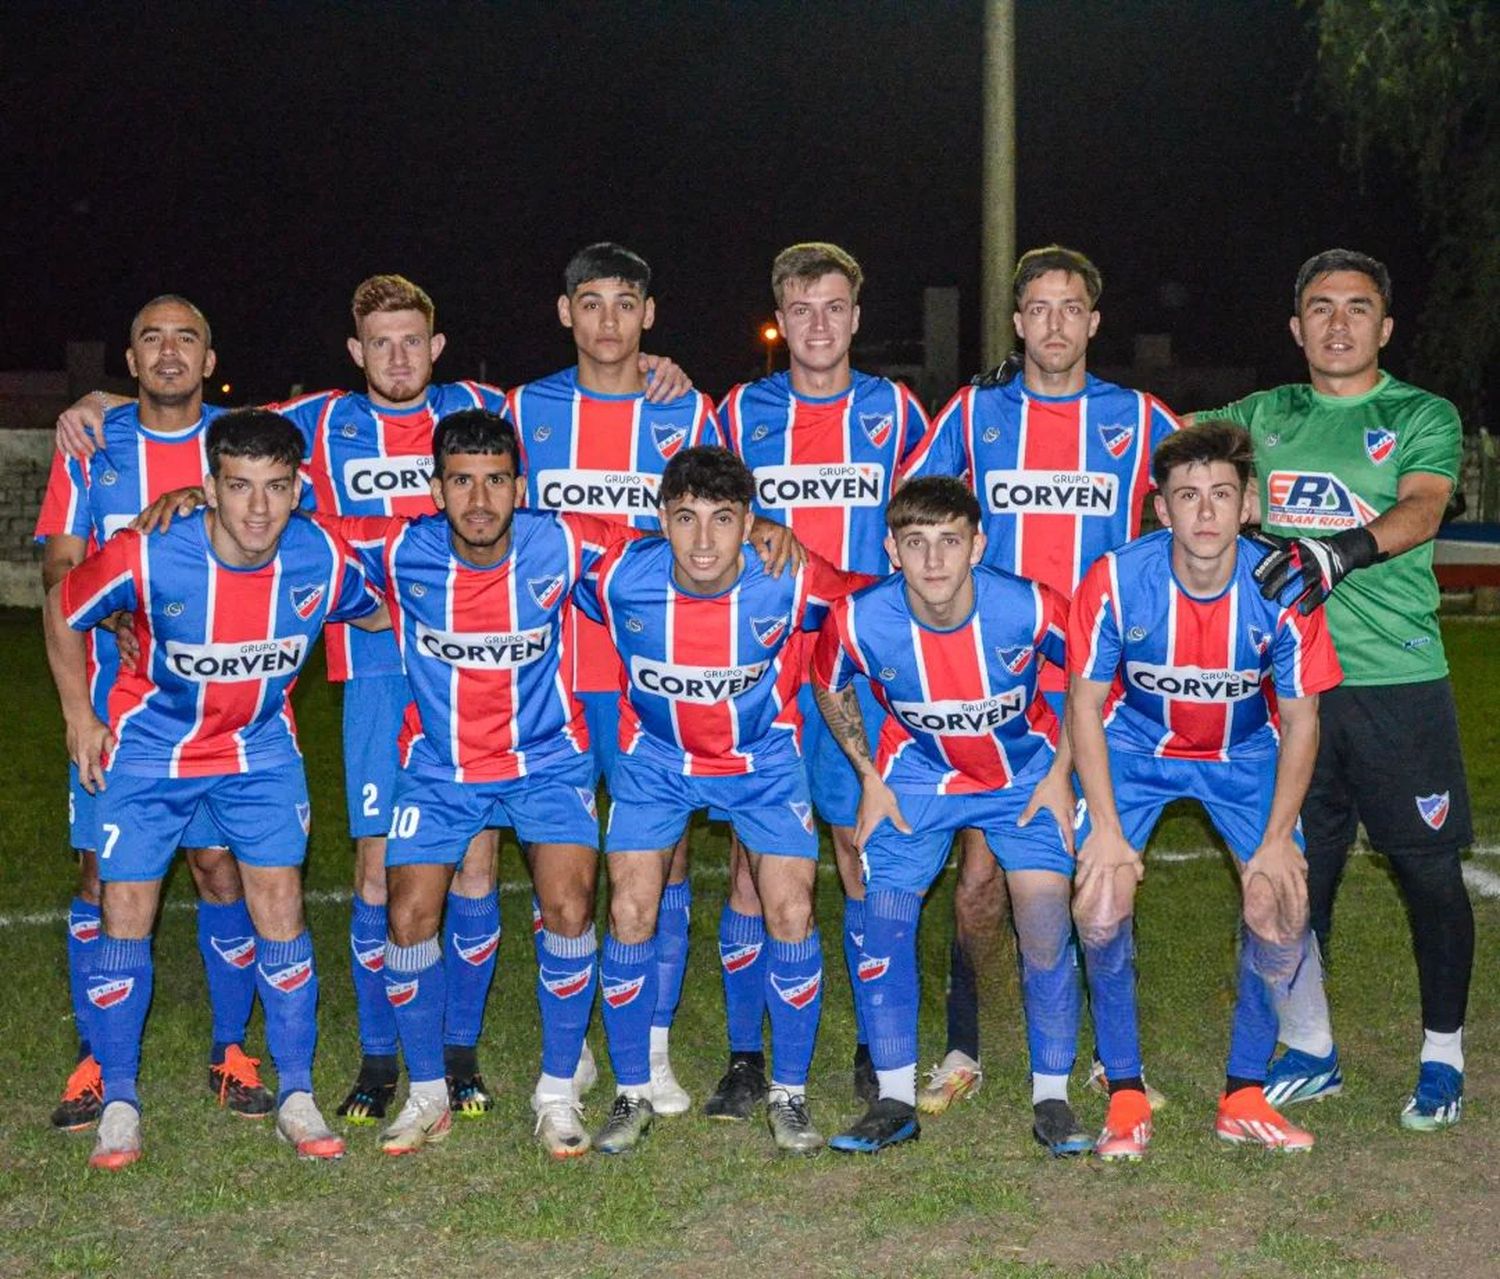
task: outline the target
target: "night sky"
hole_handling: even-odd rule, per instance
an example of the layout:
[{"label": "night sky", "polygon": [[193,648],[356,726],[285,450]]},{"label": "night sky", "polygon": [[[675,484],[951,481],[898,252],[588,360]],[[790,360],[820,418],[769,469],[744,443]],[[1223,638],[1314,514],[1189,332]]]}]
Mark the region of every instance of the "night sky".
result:
[{"label": "night sky", "polygon": [[[181,291],[206,309],[233,400],[350,382],[348,297],[361,277],[384,270],[410,275],[433,294],[448,342],[439,377],[487,376],[508,386],[572,361],[553,308],[565,259],[582,243],[612,237],[643,253],[657,271],[658,322],[646,346],[672,355],[714,394],[757,367],[756,324],[770,313],[768,267],[775,250],[798,239],[831,238],[855,252],[867,271],[861,339],[917,337],[923,285],[958,285],[964,292],[964,366],[977,362],[981,7],[978,3],[329,4],[7,5],[0,54],[2,367],[58,367],[68,338],[105,338],[117,374],[129,316],[149,295]],[[1317,108],[1308,10],[1289,3],[1087,3],[1082,0],[1018,0],[1019,247],[1057,240],[1090,253],[1107,280],[1092,363],[1127,361],[1134,332],[1168,332],[1185,360],[1258,366],[1263,384],[1302,374],[1285,326],[1295,268],[1311,252],[1340,243],[1382,256],[1396,273],[1398,332],[1388,363],[1399,373],[1421,296],[1421,237],[1406,185],[1386,174],[1361,186],[1338,165],[1338,131]]]}]

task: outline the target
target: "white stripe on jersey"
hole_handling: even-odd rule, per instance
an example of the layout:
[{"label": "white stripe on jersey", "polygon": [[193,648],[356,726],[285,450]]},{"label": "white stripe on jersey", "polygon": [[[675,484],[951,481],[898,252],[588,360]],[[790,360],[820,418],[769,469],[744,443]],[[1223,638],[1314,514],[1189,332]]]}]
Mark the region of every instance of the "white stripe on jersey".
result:
[{"label": "white stripe on jersey", "polygon": [[[1079,400],[1076,444],[1077,454],[1077,467],[1079,471],[1088,471],[1088,397],[1085,393]],[[1075,518],[1072,522],[1071,574],[1070,581],[1074,591],[1088,565],[1082,563],[1082,546],[1085,522],[1084,518]],[[1020,561],[1018,557],[1016,572],[1020,572]]]},{"label": "white stripe on jersey", "polygon": [[[1179,666],[1176,649],[1178,608],[1181,592],[1173,586],[1168,592],[1168,610],[1166,622],[1166,635],[1165,664],[1170,670]],[[1165,756],[1167,745],[1176,732],[1172,721],[1173,701],[1163,693],[1157,692],[1161,705],[1163,731],[1154,748],[1153,754],[1159,757]]]},{"label": "white stripe on jersey", "polygon": [[[281,583],[284,567],[279,552],[273,561],[273,569],[270,604],[267,619],[269,626],[268,637],[279,636],[279,614],[283,604]],[[277,716],[283,723],[297,755],[301,753],[293,723],[288,713],[287,702],[283,695],[281,708]],[[244,734],[249,725],[234,732],[234,736],[237,746],[237,761],[242,772],[247,770]],[[256,705],[250,724],[254,724],[264,706],[264,701],[270,686],[270,680],[259,681]],[[325,598],[330,601],[330,608],[336,601],[336,590],[325,585]],[[335,564],[341,563],[341,557],[335,552],[330,557]]]},{"label": "white stripe on jersey", "polygon": [[[852,461],[852,424],[855,402],[855,395],[852,386],[847,394],[841,421],[842,439],[842,460]],[[852,504],[846,503],[841,506],[841,521],[842,525],[840,545],[842,549],[841,561],[833,566],[846,571],[849,567],[851,542],[851,523],[854,508]],[[882,476],[882,499],[889,501],[890,476]],[[892,468],[892,474],[899,463],[899,457]]]},{"label": "white stripe on jersey", "polygon": [[[1231,579],[1229,605],[1230,611],[1225,662],[1225,669],[1234,670],[1240,668],[1237,658],[1240,606],[1240,593],[1238,581]],[[1228,760],[1237,708],[1237,702],[1229,701],[1223,704],[1223,729],[1220,748],[1217,757],[1220,761]]]},{"label": "white stripe on jersey", "polygon": [[[512,754],[515,760],[518,777],[527,774],[525,752],[520,749],[517,727],[522,721],[521,692],[521,673],[518,668],[505,673],[510,686],[512,712],[510,730]],[[506,577],[507,605],[511,628],[520,629],[518,588],[520,578],[514,558]],[[455,704],[453,718],[456,724],[459,718],[458,709]]]},{"label": "white stripe on jersey", "polygon": [[[675,662],[675,611],[672,587],[670,580],[663,585],[666,595],[666,602],[664,610],[664,656],[668,663]],[[683,740],[682,727],[678,718],[679,703],[675,699],[667,698],[666,703],[676,743],[680,745]],[[686,775],[691,773],[691,754],[684,750],[682,754],[682,772]],[[646,732],[642,718],[642,732]],[[633,680],[633,675],[626,676]]]},{"label": "white stripe on jersey", "polygon": [[[448,695],[447,734],[447,747],[449,758],[453,763],[455,780],[462,782],[467,780],[462,764],[461,741],[459,731],[459,685],[461,668],[454,662],[449,668],[447,676]],[[454,617],[455,588],[458,572],[457,557],[450,553],[444,583],[444,627],[450,634],[458,629]]]}]

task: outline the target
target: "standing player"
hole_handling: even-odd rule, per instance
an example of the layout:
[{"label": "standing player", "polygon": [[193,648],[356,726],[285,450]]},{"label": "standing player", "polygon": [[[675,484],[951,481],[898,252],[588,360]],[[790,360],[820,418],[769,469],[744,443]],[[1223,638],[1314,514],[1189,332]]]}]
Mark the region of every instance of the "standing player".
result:
[{"label": "standing player", "polygon": [[1086,960],[1098,1049],[1107,1073],[1111,1103],[1096,1149],[1104,1160],[1141,1158],[1151,1137],[1152,1111],[1144,1089],[1136,1015],[1132,916],[1136,886],[1145,874],[1140,852],[1167,802],[1197,798],[1237,859],[1243,902],[1237,1000],[1216,1130],[1220,1138],[1291,1151],[1310,1149],[1313,1137],[1282,1119],[1261,1091],[1276,1039],[1275,997],[1285,993],[1308,953],[1306,869],[1296,820],[1318,749],[1318,695],[1339,683],[1340,667],[1320,615],[1302,616],[1291,591],[1278,600],[1262,598],[1255,576],[1267,552],[1238,533],[1249,512],[1250,441],[1239,428],[1211,423],[1178,433],[1153,454],[1156,516],[1168,528],[1106,554],[1087,572],[1074,598],[1069,624],[1068,726],[1092,828],[1079,847],[1074,913]]},{"label": "standing player", "polygon": [[[922,439],[928,424],[919,402],[903,384],[852,370],[849,351],[861,317],[858,301],[863,274],[857,260],[836,245],[816,242],[790,246],[775,257],[771,274],[777,322],[788,343],[789,371],[734,387],[720,404],[720,415],[727,445],[744,459],[755,477],[755,513],[789,526],[803,546],[843,571],[884,576],[891,568],[883,547],[886,509],[898,469]],[[706,1107],[711,1117],[745,1119],[766,1093],[762,1047],[764,925],[752,884],[736,849],[730,896],[720,922],[720,948],[730,1036],[730,1067]],[[875,1084],[855,975],[864,920],[864,887],[852,834],[860,792],[858,779],[815,710],[810,686],[801,693],[810,786],[816,812],[830,827],[845,899],[842,943],[855,997],[857,1044],[854,1066],[856,1094],[862,1100],[874,1100]],[[869,733],[876,731],[882,714],[862,674],[854,683]]]},{"label": "standing player", "polygon": [[[148,301],[132,320],[126,362],[138,385],[139,401],[113,409],[103,418],[101,451],[83,460],[56,453],[36,531],[44,541],[43,578],[47,590],[164,492],[200,482],[206,468],[203,436],[220,409],[203,405],[203,383],[216,364],[208,321],[194,304],[172,294]],[[213,1021],[209,1084],[230,1111],[251,1118],[270,1113],[274,1101],[258,1079],[257,1061],[243,1053],[243,1038],[254,1000],[254,932],[233,858],[224,849],[189,847],[185,855],[199,895],[198,943],[205,967]],[[79,888],[69,910],[68,968],[75,1022],[80,1039],[79,1058],[51,1122],[71,1131],[95,1122],[101,1109],[102,1083],[86,1030],[88,965],[100,937],[99,879],[92,797],[71,772],[69,801],[70,837],[79,859]],[[87,632],[90,690],[95,714],[103,718],[120,663],[114,636],[101,627]]]},{"label": "standing player", "polygon": [[[862,781],[856,836],[866,867],[866,922],[857,973],[868,994],[867,1008],[880,1096],[851,1128],[829,1142],[838,1151],[867,1154],[915,1137],[918,986],[916,935],[924,893],[944,867],[956,832],[977,828],[1008,875],[1022,960],[1022,984],[1031,1053],[1035,1137],[1055,1155],[1078,1154],[1090,1146],[1067,1103],[1067,1080],[1074,1058],[1080,1002],[1069,915],[1074,797],[1056,716],[1036,691],[1040,667],[1064,661],[1065,605],[1049,588],[979,564],[985,548],[978,503],[966,485],[953,477],[930,477],[905,485],[889,505],[887,550],[901,575],[834,605],[815,649],[812,676],[821,711]],[[852,681],[857,671],[869,677],[887,714],[873,758]]]},{"label": "standing player", "polygon": [[[102,885],[103,937],[89,973],[90,1035],[102,1071],[104,1104],[91,1166],[116,1170],[140,1158],[140,1113],[136,1084],[141,1038],[153,984],[151,937],[163,877],[186,830],[208,825],[238,860],[254,927],[255,979],[265,1013],[267,1041],[278,1071],[277,1130],[305,1158],[338,1158],[344,1143],[328,1130],[311,1096],[318,982],[302,909],[301,878],[311,811],[290,707],[290,688],[325,619],[384,624],[384,613],[347,548],[303,519],[292,519],[300,494],[301,441],[292,423],[260,409],[224,415],[210,427],[207,441],[209,507],[153,537],[128,530],[111,539],[50,590],[45,614],[48,653],[67,722],[69,752],[87,789],[96,793],[95,819]],[[101,722],[90,701],[83,631],[122,609],[131,614],[142,657],[121,674],[110,696],[110,725]]]},{"label": "standing player", "polygon": [[[1102,278],[1096,266],[1081,253],[1052,244],[1023,254],[1014,273],[1015,331],[1022,344],[1019,373],[1014,356],[987,377],[959,391],[941,413],[929,437],[903,475],[954,474],[966,477],[979,496],[987,539],[984,563],[1044,584],[1068,600],[1084,572],[1105,551],[1139,535],[1152,451],[1176,426],[1171,412],[1152,396],[1101,381],[1086,371],[1087,345],[1098,329]],[[976,1089],[981,1080],[973,945],[993,930],[1003,901],[998,867],[977,832],[966,832],[955,898],[955,939],[951,955],[947,1053],[920,1097],[922,1110],[938,1114]],[[1062,671],[1047,667],[1040,687],[1060,716],[1066,681]]]},{"label": "standing player", "polygon": [[[1320,701],[1322,739],[1303,814],[1312,928],[1326,950],[1336,890],[1357,825],[1362,822],[1374,849],[1389,859],[1410,915],[1420,986],[1424,1034],[1417,1083],[1400,1116],[1403,1127],[1428,1131],[1458,1122],[1463,1096],[1463,1031],[1474,950],[1473,911],[1461,873],[1460,854],[1472,840],[1470,808],[1454,704],[1437,616],[1439,593],[1432,569],[1432,540],[1458,475],[1462,425],[1453,404],[1382,372],[1378,355],[1392,334],[1390,275],[1384,265],[1362,253],[1335,248],[1308,259],[1297,274],[1291,332],[1308,359],[1309,383],[1257,393],[1218,412],[1249,429],[1254,445],[1263,526],[1291,541],[1262,567],[1263,589],[1274,594],[1289,580],[1302,583],[1307,610],[1323,602],[1346,681]],[[1336,1093],[1342,1076],[1317,985],[1310,1008],[1295,996],[1283,1013],[1282,1035],[1289,1049],[1273,1066],[1266,1087],[1272,1097],[1288,1103]]]}]

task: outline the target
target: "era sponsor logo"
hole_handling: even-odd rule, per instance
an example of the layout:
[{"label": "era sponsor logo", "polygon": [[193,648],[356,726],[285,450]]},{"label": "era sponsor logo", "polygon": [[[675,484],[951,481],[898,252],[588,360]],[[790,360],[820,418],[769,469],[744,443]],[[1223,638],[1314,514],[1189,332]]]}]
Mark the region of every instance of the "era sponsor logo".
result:
[{"label": "era sponsor logo", "polygon": [[996,646],[995,651],[997,657],[1008,672],[1013,675],[1020,675],[1031,662],[1034,652],[1030,646],[1022,646],[1008,647]]},{"label": "era sponsor logo", "polygon": [[621,981],[611,981],[605,977],[603,987],[603,998],[610,1007],[618,1009],[631,1003],[638,997],[644,985],[645,975]]},{"label": "era sponsor logo", "polygon": [[411,1002],[418,994],[420,982],[418,978],[413,978],[405,981],[394,981],[387,980],[385,988],[388,1002],[393,1007],[403,1006]]},{"label": "era sponsor logo", "polygon": [[798,801],[791,801],[788,806],[794,815],[807,833],[813,833],[814,827],[812,807],[809,803]]},{"label": "era sponsor logo", "polygon": [[591,820],[597,820],[597,799],[594,791],[584,787],[575,787],[575,792]]},{"label": "era sponsor logo", "polygon": [[359,938],[351,935],[350,942],[353,957],[360,967],[371,973],[378,973],[384,969],[386,942],[385,938]]},{"label": "era sponsor logo", "polygon": [[307,641],[306,636],[298,635],[283,638],[236,642],[193,644],[168,640],[165,647],[167,665],[175,676],[193,682],[246,682],[295,675],[306,657]]},{"label": "era sponsor logo", "polygon": [[258,966],[259,975],[275,989],[286,994],[292,993],[306,986],[313,977],[313,960],[309,958],[279,968],[272,972],[263,965]]},{"label": "era sponsor logo", "polygon": [[226,964],[238,969],[248,968],[256,959],[256,945],[254,936],[221,939],[211,935],[210,940],[211,947]]},{"label": "era sponsor logo", "polygon": [[645,692],[673,700],[701,704],[718,704],[738,696],[754,688],[764,676],[769,666],[767,662],[717,668],[680,665],[661,662],[635,655],[631,660],[630,677],[633,684]]},{"label": "era sponsor logo", "polygon": [[993,470],[985,473],[984,488],[992,512],[1050,513],[1101,516],[1113,515],[1117,509],[1118,480],[1113,474],[1093,472],[1064,472],[1021,470]]},{"label": "era sponsor logo", "polygon": [[868,982],[880,979],[887,973],[890,963],[890,956],[880,957],[861,955],[857,967],[857,976],[861,982]]},{"label": "era sponsor logo", "polygon": [[789,981],[780,977],[774,971],[770,975],[770,982],[782,1001],[796,1009],[804,1009],[816,999],[820,992],[822,972],[820,968],[815,974],[805,978],[796,978]]},{"label": "era sponsor logo", "polygon": [[1377,512],[1333,474],[1317,472],[1273,471],[1267,479],[1268,509],[1265,514],[1266,524],[1302,530],[1339,531],[1363,526],[1377,517]]},{"label": "era sponsor logo", "polygon": [[652,422],[650,428],[653,442],[662,459],[671,459],[682,448],[687,436],[687,427],[669,422]]},{"label": "era sponsor logo", "polygon": [[785,635],[788,624],[788,616],[784,614],[778,617],[768,618],[752,618],[750,622],[752,632],[759,643],[765,648],[774,648]]},{"label": "era sponsor logo", "polygon": [[69,934],[77,941],[86,943],[96,941],[101,933],[101,922],[99,917],[94,915],[81,915],[70,912],[68,919]]},{"label": "era sponsor logo", "polygon": [[635,472],[574,469],[548,469],[538,473],[534,481],[538,505],[546,509],[563,510],[594,514],[639,515],[655,516],[658,510],[659,476]]},{"label": "era sponsor logo", "polygon": [[494,957],[498,949],[501,933],[498,929],[489,934],[474,936],[462,936],[456,933],[451,934],[453,950],[466,962],[475,967],[481,966]]},{"label": "era sponsor logo", "polygon": [[894,427],[894,417],[893,413],[875,414],[860,413],[859,417],[861,428],[874,447],[881,448],[889,441]]},{"label": "era sponsor logo", "polygon": [[298,821],[304,835],[310,834],[311,807],[309,802],[296,802],[295,809]]},{"label": "era sponsor logo", "polygon": [[901,723],[913,732],[943,736],[982,737],[989,736],[1010,720],[1023,712],[1026,704],[1026,689],[1014,688],[985,699],[969,700],[940,700],[925,702],[890,702],[891,709]]},{"label": "era sponsor logo", "polygon": [[589,988],[593,973],[592,967],[570,972],[559,972],[543,966],[540,969],[540,978],[545,989],[556,998],[565,999],[577,996]]},{"label": "era sponsor logo", "polygon": [[348,459],[343,466],[344,489],[355,499],[375,500],[400,497],[430,497],[433,466],[431,457],[424,454],[393,457]]},{"label": "era sponsor logo", "polygon": [[1097,429],[1101,443],[1112,458],[1119,459],[1128,451],[1135,437],[1135,426],[1123,424],[1101,424]]},{"label": "era sponsor logo", "polygon": [[773,509],[812,507],[874,507],[882,505],[885,488],[885,469],[877,464],[860,462],[757,467],[754,471],[757,498],[762,507]]},{"label": "era sponsor logo", "polygon": [[1223,703],[1243,700],[1262,695],[1262,673],[1258,670],[1209,670],[1192,666],[1171,666],[1140,662],[1126,662],[1126,681],[1146,693],[1182,701],[1205,703]]},{"label": "era sponsor logo", "polygon": [[91,1004],[97,1008],[106,1009],[119,1004],[130,997],[135,985],[135,978],[130,976],[115,979],[99,978],[91,979],[87,987],[87,996]]},{"label": "era sponsor logo", "polygon": [[1385,428],[1365,430],[1364,437],[1365,450],[1373,464],[1382,465],[1388,460],[1395,450],[1397,438],[1394,432]]},{"label": "era sponsor logo", "polygon": [[1450,811],[1450,791],[1424,796],[1416,796],[1415,801],[1419,814],[1424,822],[1435,831],[1440,830],[1445,823]]},{"label": "era sponsor logo", "polygon": [[549,610],[556,606],[562,597],[564,586],[564,578],[562,573],[548,577],[530,578],[527,583],[529,593],[539,608]]},{"label": "era sponsor logo", "polygon": [[290,597],[293,608],[298,617],[304,620],[310,619],[315,613],[325,594],[325,587],[321,584],[307,584],[290,587]]},{"label": "era sponsor logo", "polygon": [[439,630],[419,622],[416,627],[416,646],[423,655],[461,669],[484,670],[516,669],[536,661],[545,656],[552,646],[553,628],[548,626],[513,632],[463,632]]},{"label": "era sponsor logo", "polygon": [[721,965],[726,972],[735,973],[743,970],[753,965],[763,950],[763,943],[728,943],[720,942]]}]

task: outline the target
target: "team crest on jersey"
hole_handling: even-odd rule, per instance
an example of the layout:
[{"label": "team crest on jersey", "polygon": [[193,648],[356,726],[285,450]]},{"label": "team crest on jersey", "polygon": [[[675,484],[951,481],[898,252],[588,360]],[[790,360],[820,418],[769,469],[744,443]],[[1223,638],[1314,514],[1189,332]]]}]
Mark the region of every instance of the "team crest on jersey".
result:
[{"label": "team crest on jersey", "polygon": [[1101,424],[1097,429],[1102,444],[1112,458],[1119,459],[1129,450],[1134,439],[1136,427],[1124,424]]},{"label": "team crest on jersey", "polygon": [[1445,791],[1439,794],[1415,797],[1415,803],[1424,822],[1435,831],[1440,830],[1445,823],[1450,811],[1450,792]]},{"label": "team crest on jersey", "polygon": [[868,982],[877,980],[885,976],[889,968],[890,962],[889,956],[879,957],[861,955],[858,962],[857,975],[861,982]]},{"label": "team crest on jersey", "polygon": [[1364,436],[1364,446],[1371,461],[1377,465],[1385,463],[1393,453],[1397,442],[1394,432],[1384,427],[1365,431]]},{"label": "team crest on jersey", "polygon": [[95,915],[81,915],[70,912],[68,922],[70,935],[76,940],[85,943],[97,940],[101,932],[100,918]]},{"label": "team crest on jersey", "polygon": [[597,799],[594,791],[584,787],[575,787],[575,792],[578,796],[583,807],[592,820],[597,820]]},{"label": "team crest on jersey", "polygon": [[313,616],[324,596],[326,590],[322,584],[305,584],[291,587],[290,596],[294,610],[299,618],[307,620]]},{"label": "team crest on jersey", "polygon": [[670,459],[680,451],[687,437],[687,427],[677,424],[652,422],[651,427],[652,439],[659,454],[665,459]]},{"label": "team crest on jersey", "polygon": [[793,979],[789,982],[783,980],[774,972],[770,974],[771,984],[782,1001],[796,1009],[804,1009],[817,997],[820,991],[822,974],[821,969],[809,977]]},{"label": "team crest on jersey", "polygon": [[750,623],[753,634],[763,647],[772,648],[785,636],[789,617],[784,614],[777,617],[767,618],[752,618]]},{"label": "team crest on jersey", "polygon": [[752,965],[761,954],[763,947],[761,943],[732,944],[727,947],[722,941],[720,945],[721,964],[726,972],[735,973],[743,970]]},{"label": "team crest on jersey", "polygon": [[555,997],[565,999],[576,996],[589,988],[593,971],[591,967],[575,971],[559,972],[542,966],[540,970],[540,978],[546,990]]},{"label": "team crest on jersey", "polygon": [[762,424],[755,427],[750,436],[751,440],[757,442],[766,438],[769,433],[771,428],[766,424]]},{"label": "team crest on jersey", "polygon": [[100,477],[100,483],[105,486],[112,486],[118,482],[118,474],[113,470],[105,470]]},{"label": "team crest on jersey", "polygon": [[1334,532],[1365,526],[1379,514],[1334,474],[1324,472],[1272,471],[1267,480],[1268,505],[1266,523],[1297,529]]},{"label": "team crest on jersey", "polygon": [[1030,647],[1025,645],[1011,647],[995,646],[995,654],[1008,671],[1014,675],[1019,675],[1025,670],[1032,660],[1034,650]]},{"label": "team crest on jersey", "polygon": [[126,976],[121,978],[95,978],[90,981],[87,988],[87,995],[91,1004],[97,1008],[106,1009],[119,1004],[130,997],[135,985],[135,977]]},{"label": "team crest on jersey", "polygon": [[310,803],[297,802],[295,806],[297,817],[304,835],[310,834]]},{"label": "team crest on jersey", "polygon": [[608,983],[603,986],[603,998],[610,1007],[618,1009],[631,1003],[639,996],[645,981],[645,975],[624,980]]},{"label": "team crest on jersey", "polygon": [[998,428],[991,426],[983,434],[982,439],[985,444],[994,444],[1000,437],[1000,432]]},{"label": "team crest on jersey", "polygon": [[1264,655],[1268,650],[1272,641],[1271,635],[1259,627],[1252,624],[1248,628],[1248,633],[1251,644],[1257,654]]},{"label": "team crest on jersey", "polygon": [[788,805],[807,833],[812,834],[814,829],[812,808],[810,804],[798,801],[791,801]]},{"label": "team crest on jersey", "polygon": [[452,934],[453,948],[464,961],[475,967],[481,966],[493,957],[497,951],[501,933],[499,929],[486,935],[470,936],[462,936],[456,933]]},{"label": "team crest on jersey", "polygon": [[174,618],[181,616],[184,611],[184,604],[179,601],[172,601],[165,606],[164,611],[166,616]]},{"label": "team crest on jersey", "polygon": [[528,590],[540,609],[549,610],[557,604],[563,594],[564,578],[561,573],[550,577],[528,579]]},{"label": "team crest on jersey", "polygon": [[866,414],[859,414],[862,429],[873,445],[878,448],[884,447],[892,435],[894,423],[893,414]]},{"label": "team crest on jersey", "polygon": [[393,983],[388,981],[385,988],[388,1002],[392,1007],[399,1007],[408,1004],[417,996],[419,989],[419,979],[414,978],[407,981]]},{"label": "team crest on jersey", "polygon": [[384,967],[386,940],[382,938],[359,938],[351,935],[350,942],[353,957],[360,967],[371,973],[381,972]]},{"label": "team crest on jersey", "polygon": [[237,969],[248,968],[256,959],[256,944],[254,936],[223,939],[210,935],[211,947],[225,963]]},{"label": "team crest on jersey", "polygon": [[304,987],[311,981],[313,974],[313,960],[309,958],[280,967],[273,971],[268,971],[264,965],[257,966],[260,976],[275,989],[285,994],[290,994]]}]

